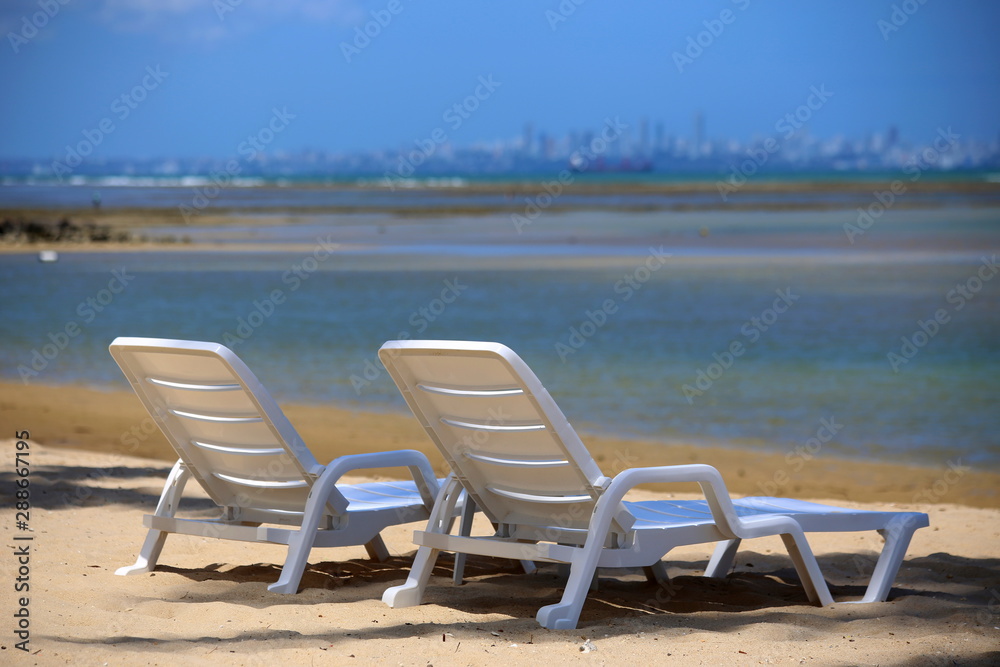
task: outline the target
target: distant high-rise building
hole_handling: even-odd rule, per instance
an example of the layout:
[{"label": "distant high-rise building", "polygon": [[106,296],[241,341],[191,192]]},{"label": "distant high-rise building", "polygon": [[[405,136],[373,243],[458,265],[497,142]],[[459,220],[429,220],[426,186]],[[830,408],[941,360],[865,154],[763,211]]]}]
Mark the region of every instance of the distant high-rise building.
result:
[{"label": "distant high-rise building", "polygon": [[522,140],[522,151],[526,154],[531,155],[534,151],[534,144],[533,146],[534,135],[533,124],[529,122],[525,123]]},{"label": "distant high-rise building", "polygon": [[890,125],[887,132],[886,139],[886,149],[892,148],[898,141],[898,128],[894,125]]},{"label": "distant high-rise building", "polygon": [[703,147],[705,139],[705,120],[703,112],[700,110],[695,113],[694,120],[694,153],[699,155],[703,151]]},{"label": "distant high-rise building", "polygon": [[610,155],[629,155],[634,152],[634,148],[632,134],[632,127],[630,126],[623,130],[619,139],[609,144],[608,151]]},{"label": "distant high-rise building", "polygon": [[885,138],[880,132],[876,132],[868,138],[867,144],[867,148],[869,152],[877,155],[882,153],[885,149]]},{"label": "distant high-rise building", "polygon": [[655,143],[654,148],[658,151],[666,150],[665,141],[665,137],[664,126],[662,122],[657,122],[655,128]]},{"label": "distant high-rise building", "polygon": [[673,135],[668,134],[663,137],[661,148],[663,152],[669,153],[673,153],[676,151],[677,147],[675,139]]},{"label": "distant high-rise building", "polygon": [[649,129],[648,118],[642,117],[639,122],[639,134],[638,153],[642,155],[648,155],[650,152],[649,137]]},{"label": "distant high-rise building", "polygon": [[544,131],[538,133],[538,148],[543,158],[549,158],[553,148],[553,142]]}]

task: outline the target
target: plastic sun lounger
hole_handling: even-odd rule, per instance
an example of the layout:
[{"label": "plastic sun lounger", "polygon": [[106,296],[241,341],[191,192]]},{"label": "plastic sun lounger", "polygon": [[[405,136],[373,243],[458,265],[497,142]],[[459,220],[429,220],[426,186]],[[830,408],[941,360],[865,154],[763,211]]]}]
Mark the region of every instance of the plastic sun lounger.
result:
[{"label": "plastic sun lounger", "polygon": [[[824,606],[834,602],[804,533],[815,531],[878,531],[886,541],[862,602],[885,601],[914,531],[929,524],[925,513],[852,510],[789,499],[760,497],[732,500],[718,471],[709,465],[682,465],[628,469],[611,478],[605,477],[572,427],[533,372],[513,351],[498,343],[442,341],[389,341],[379,350],[380,357],[411,409],[454,471],[442,487],[426,529],[413,534],[419,549],[407,582],[384,592],[383,601],[392,607],[419,605],[439,551],[569,564],[571,572],[560,602],[540,608],[535,618],[549,629],[575,629],[597,568],[646,567],[648,575],[662,581],[667,577],[661,558],[673,547],[703,543],[719,543],[706,569],[706,577],[726,577],[742,539],[780,534],[810,601]],[[494,535],[452,535],[448,519],[463,488],[497,528]],[[705,500],[623,502],[626,492],[641,483],[698,482]]]},{"label": "plastic sun lounger", "polygon": [[[428,519],[439,485],[427,458],[420,452],[409,450],[342,456],[325,466],[316,460],[286,417],[250,370],[230,349],[214,343],[142,338],[117,338],[109,348],[136,393],[179,456],[169,475],[154,514],[143,517],[149,531],[135,565],[118,569],[119,576],[153,571],[167,535],[173,533],[290,546],[279,580],[267,588],[274,593],[296,593],[311,548],[364,545],[371,559],[386,560],[389,554],[379,534],[385,527]],[[186,482],[193,476],[222,511],[216,519],[181,519],[174,516]],[[408,467],[413,480],[345,485],[336,484],[341,475],[362,468]]]}]

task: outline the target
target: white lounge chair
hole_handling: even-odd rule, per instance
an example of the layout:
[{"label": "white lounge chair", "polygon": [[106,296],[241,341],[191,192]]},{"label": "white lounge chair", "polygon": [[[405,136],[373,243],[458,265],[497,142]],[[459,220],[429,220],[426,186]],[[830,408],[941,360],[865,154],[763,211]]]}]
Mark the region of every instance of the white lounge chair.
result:
[{"label": "white lounge chair", "polygon": [[[311,547],[364,545],[372,559],[385,560],[389,555],[379,533],[388,526],[426,520],[440,486],[425,455],[411,449],[339,457],[325,467],[318,462],[272,398],[249,369],[230,349],[214,343],[142,338],[117,338],[110,346],[111,353],[142,402],[180,457],[169,475],[154,514],[143,517],[149,530],[136,564],[116,570],[119,576],[152,571],[169,532],[233,540],[288,545],[288,554],[279,579],[267,589],[278,593],[296,593]],[[181,519],[174,516],[186,482],[193,477],[221,509],[220,517],[212,519]],[[360,468],[407,467],[414,481],[336,485],[341,475]]]},{"label": "white lounge chair", "polygon": [[[541,626],[553,629],[574,629],[597,568],[646,567],[658,580],[666,576],[660,559],[675,546],[719,542],[705,575],[721,578],[728,573],[741,540],[780,534],[811,602],[826,605],[833,601],[804,533],[812,531],[877,531],[887,539],[862,603],[885,600],[915,529],[929,525],[926,514],[851,510],[795,500],[763,497],[732,500],[719,473],[709,465],[683,465],[629,469],[611,478],[604,476],[571,426],[535,375],[513,351],[497,343],[438,341],[389,341],[380,349],[379,356],[416,416],[454,471],[444,484],[425,530],[415,532],[414,541],[420,547],[406,583],[386,590],[382,600],[394,608],[419,604],[439,551],[570,564],[570,575],[560,602],[540,608],[536,617]],[[451,535],[449,518],[463,487],[497,527],[494,535]],[[641,483],[699,482],[705,500],[622,502],[627,491]]]}]

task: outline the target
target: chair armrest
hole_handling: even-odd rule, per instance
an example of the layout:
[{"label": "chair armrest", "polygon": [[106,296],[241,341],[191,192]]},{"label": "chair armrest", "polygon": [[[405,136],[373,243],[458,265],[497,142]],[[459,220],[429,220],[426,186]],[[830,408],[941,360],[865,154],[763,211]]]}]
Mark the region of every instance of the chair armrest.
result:
[{"label": "chair armrest", "polygon": [[721,475],[714,467],[703,464],[688,464],[683,465],[636,468],[628,469],[616,475],[607,489],[601,496],[595,509],[595,521],[600,512],[610,512],[617,508],[628,491],[640,484],[695,482],[699,484],[712,512],[719,530],[729,538],[741,537],[741,523]]},{"label": "chair armrest", "polygon": [[433,507],[439,488],[438,482],[428,459],[423,453],[415,450],[395,450],[391,451],[340,456],[327,466],[321,477],[331,478],[334,484],[345,474],[352,471],[366,469],[396,467],[405,467],[409,470],[424,503],[428,510]]}]

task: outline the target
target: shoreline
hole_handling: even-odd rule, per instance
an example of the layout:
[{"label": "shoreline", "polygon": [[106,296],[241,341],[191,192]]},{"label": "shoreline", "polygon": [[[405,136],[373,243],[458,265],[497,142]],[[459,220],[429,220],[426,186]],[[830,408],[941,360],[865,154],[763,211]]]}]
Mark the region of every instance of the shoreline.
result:
[{"label": "shoreline", "polygon": [[[895,179],[884,173],[871,179],[824,180],[746,180],[738,186],[729,185],[725,173],[712,180],[681,182],[618,181],[614,182],[561,182],[559,193],[553,198],[543,186],[557,178],[557,174],[506,181],[489,182],[471,181],[455,187],[437,187],[418,183],[412,187],[390,188],[378,183],[290,183],[286,185],[266,184],[224,188],[236,192],[321,192],[353,194],[367,199],[350,202],[260,205],[220,204],[195,211],[200,224],[220,224],[249,215],[389,215],[405,221],[463,216],[478,217],[499,214],[524,214],[526,204],[534,203],[547,213],[590,211],[633,213],[650,212],[672,213],[850,211],[871,205],[877,193],[887,191],[903,193],[890,204],[896,210],[934,210],[958,207],[1000,209],[1000,181],[961,179],[910,180],[901,173]],[[85,204],[65,207],[0,205],[0,217],[73,217],[88,222],[101,221],[114,227],[187,224],[179,205],[108,206],[97,210]],[[200,185],[111,186],[96,184],[56,185],[87,190],[150,189],[199,192]],[[412,198],[439,200],[435,203],[415,206]],[[618,197],[647,197],[642,201],[614,201]],[[1,187],[49,187],[24,184],[9,184]],[[393,195],[411,198],[394,204]],[[541,203],[542,196],[548,197],[548,203]],[[960,203],[949,198],[962,197]]]},{"label": "shoreline", "polygon": [[[1000,471],[980,470],[962,464],[961,460],[944,462],[940,467],[819,456],[805,461],[787,459],[788,454],[600,435],[582,432],[581,437],[604,472],[610,476],[630,467],[695,463],[706,463],[718,468],[733,496],[770,495],[813,500],[883,503],[953,504],[979,508],[1000,508]],[[84,385],[26,385],[15,382],[0,382],[0,416],[10,429],[31,431],[32,439],[44,447],[84,450],[117,456],[136,456],[167,461],[176,460],[174,453],[131,391],[98,389]],[[340,455],[398,449],[416,449],[428,455],[439,476],[448,472],[442,459],[413,416],[388,412],[364,411],[336,405],[282,403],[281,407],[319,461],[326,462]],[[655,487],[659,492],[697,492],[696,486],[679,485],[675,488]]]},{"label": "shoreline", "polygon": [[[853,258],[866,261],[878,256],[908,258],[921,254],[945,259],[966,258],[997,249],[996,221],[1000,208],[952,205],[940,209],[889,210],[875,222],[858,228],[858,214],[851,210],[814,210],[805,215],[796,211],[765,212],[701,211],[671,212],[544,211],[544,217],[519,223],[499,211],[479,216],[447,214],[440,219],[412,218],[384,213],[350,214],[266,213],[249,211],[227,215],[206,212],[185,225],[168,213],[87,212],[73,219],[76,225],[100,227],[114,240],[107,241],[6,238],[0,241],[0,255],[30,255],[49,250],[67,253],[264,253],[275,252],[310,253],[320,249],[343,258],[440,256],[446,264],[470,260],[474,266],[483,256],[507,256],[516,267],[543,255],[561,264],[601,262],[611,255],[631,256],[650,247],[663,247],[677,259],[748,257],[757,260],[781,256]],[[56,225],[57,214],[49,210],[48,226]]]}]

